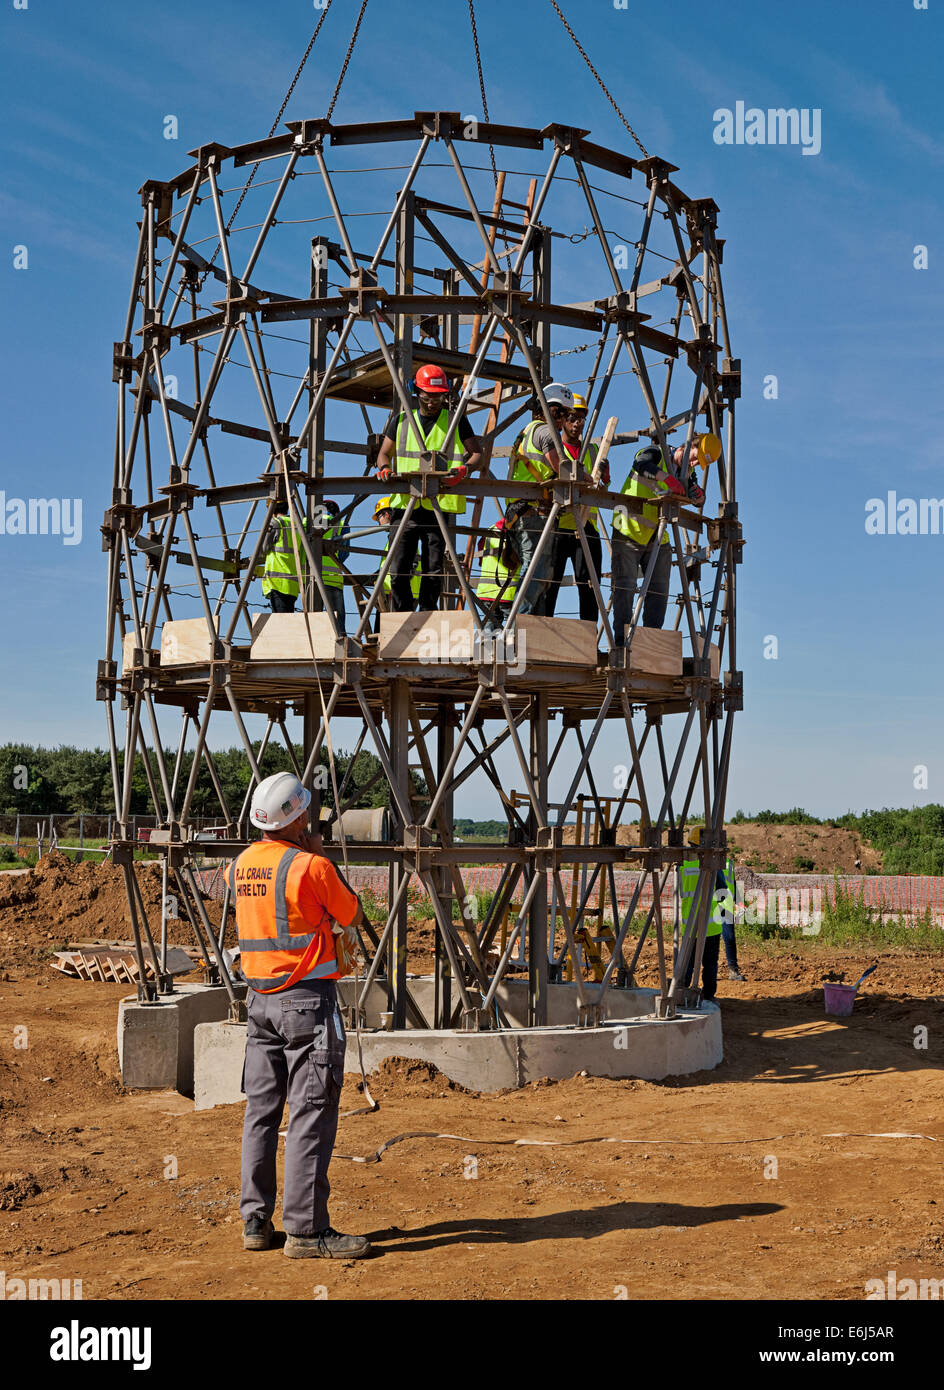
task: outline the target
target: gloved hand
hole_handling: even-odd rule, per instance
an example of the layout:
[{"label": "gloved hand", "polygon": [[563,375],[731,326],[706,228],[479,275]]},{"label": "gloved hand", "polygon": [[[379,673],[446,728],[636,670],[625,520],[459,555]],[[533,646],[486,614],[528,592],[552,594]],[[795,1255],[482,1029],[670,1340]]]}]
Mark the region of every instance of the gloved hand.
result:
[{"label": "gloved hand", "polygon": [[378,478],[383,481],[386,481],[393,476],[392,470],[388,467],[383,467],[378,470]]},{"label": "gloved hand", "polygon": [[603,486],[608,488],[611,480],[609,461],[604,461],[600,469],[600,481]]},{"label": "gloved hand", "polygon": [[467,477],[469,471],[467,465],[461,465],[458,467],[449,471],[443,480],[443,485],[447,487],[453,486]]},{"label": "gloved hand", "polygon": [[684,497],[688,497],[685,489],[681,483],[674,475],[666,474],[663,480],[663,485],[666,491],[674,495]]},{"label": "gloved hand", "polygon": [[335,922],[333,926],[333,933],[343,937],[345,947],[350,953],[357,949],[359,944],[357,934],[353,925],[343,926]]},{"label": "gloved hand", "polygon": [[705,492],[699,485],[695,484],[689,489],[689,496],[692,501],[699,505],[705,501]]}]

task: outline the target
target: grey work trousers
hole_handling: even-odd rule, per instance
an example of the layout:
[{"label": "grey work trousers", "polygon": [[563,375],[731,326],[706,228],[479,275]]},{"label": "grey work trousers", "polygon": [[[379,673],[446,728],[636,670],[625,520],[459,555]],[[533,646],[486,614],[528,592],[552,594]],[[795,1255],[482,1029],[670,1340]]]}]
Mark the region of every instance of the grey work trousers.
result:
[{"label": "grey work trousers", "polygon": [[[637,586],[644,578],[651,554],[652,542],[643,548],[614,529],[612,533],[612,576],[614,644],[618,646],[624,645],[625,631],[631,620]],[[643,627],[662,629],[668,602],[672,552],[670,544],[660,544],[649,588],[643,603],[642,622]]]},{"label": "grey work trousers", "polygon": [[285,1145],[283,1201],[283,1227],[289,1235],[310,1236],[330,1226],[328,1168],[336,1137],[346,1040],[334,981],[311,981],[270,996],[249,990],[247,1039],[242,1088],[247,1097],[242,1146],[241,1218],[270,1218],[275,1210],[278,1134],[286,1098],[291,1110]]},{"label": "grey work trousers", "polygon": [[[533,614],[542,616],[545,612],[546,593],[553,569],[555,534],[553,531],[535,567],[534,574],[526,589],[519,611],[519,615]],[[519,548],[520,556],[519,584],[524,579],[548,518],[530,506],[521,514],[513,532]]]}]

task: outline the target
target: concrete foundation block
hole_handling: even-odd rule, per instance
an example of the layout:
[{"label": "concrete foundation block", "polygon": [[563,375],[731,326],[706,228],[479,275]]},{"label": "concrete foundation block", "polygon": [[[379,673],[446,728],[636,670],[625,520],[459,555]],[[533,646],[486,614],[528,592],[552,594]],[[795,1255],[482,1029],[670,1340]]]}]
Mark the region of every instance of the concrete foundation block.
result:
[{"label": "concrete foundation block", "polygon": [[[639,1016],[610,1021],[595,1028],[556,1027],[475,1032],[412,1029],[396,1032],[362,1031],[364,1066],[368,1073],[376,1071],[387,1057],[404,1057],[429,1062],[458,1084],[483,1092],[517,1088],[539,1079],[565,1079],[584,1070],[592,1076],[654,1080],[715,1068],[723,1058],[720,1009],[707,1002],[698,1011],[682,1012],[674,1019]],[[246,1031],[245,1024],[207,1023],[194,1030],[194,1107],[203,1109],[244,1100],[241,1087]],[[350,1036],[344,1070],[350,1074],[359,1074],[356,1040]]]},{"label": "concrete foundation block", "polygon": [[198,1025],[194,1031],[194,1105],[196,1110],[211,1108],[217,1105],[236,1103],[245,1099],[242,1089],[242,1076],[246,1045],[246,1023],[210,1022]]},{"label": "concrete foundation block", "polygon": [[118,1019],[118,1052],[123,1084],[129,1088],[156,1089],[171,1087],[188,1096],[193,1095],[194,1075],[194,1029],[198,1024],[226,1019],[229,1011],[229,999],[224,987],[196,983],[177,985],[172,995],[161,996],[156,1003],[141,1004],[135,995],[120,1001]]}]

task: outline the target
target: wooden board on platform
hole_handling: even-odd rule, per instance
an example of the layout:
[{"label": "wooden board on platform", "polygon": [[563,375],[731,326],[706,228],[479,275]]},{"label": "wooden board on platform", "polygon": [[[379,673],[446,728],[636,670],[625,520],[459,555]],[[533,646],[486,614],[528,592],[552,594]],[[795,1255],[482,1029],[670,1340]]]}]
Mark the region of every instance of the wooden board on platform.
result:
[{"label": "wooden board on platform", "polygon": [[527,615],[517,618],[519,659],[525,663],[548,663],[596,667],[598,659],[596,623],[577,619]]},{"label": "wooden board on platform", "polygon": [[259,614],[253,620],[253,634],[250,659],[262,661],[310,661],[313,655],[316,660],[333,660],[336,652],[336,639],[330,615],[324,612]]},{"label": "wooden board on platform", "polygon": [[665,676],[681,676],[683,671],[682,636],[680,632],[638,627],[632,637],[629,664],[630,670]]},{"label": "wooden board on platform", "polygon": [[202,663],[210,661],[212,657],[212,648],[206,621],[203,617],[194,619],[164,621],[161,636],[161,667],[193,663]]},{"label": "wooden board on platform", "polygon": [[[498,642],[502,634],[497,633],[492,640],[477,635],[470,613],[461,610],[381,614],[379,660],[384,661],[399,660],[435,663],[477,665],[484,661],[490,662],[494,653],[493,641]],[[517,618],[517,642],[513,650],[509,647],[507,659],[511,665],[545,664],[576,665],[594,668],[597,664],[597,632],[595,623],[575,619],[542,617],[528,615]]]},{"label": "wooden board on platform", "polygon": [[378,656],[381,661],[404,660],[432,663],[464,664],[473,662],[475,628],[471,615],[464,611],[422,611],[407,613],[381,613]]},{"label": "wooden board on platform", "polygon": [[126,633],[122,641],[122,653],[121,676],[128,674],[133,668],[133,654],[136,647],[136,638],[134,632]]},{"label": "wooden board on platform", "polygon": [[[721,677],[720,672],[721,664],[719,647],[713,643],[709,645],[710,677],[711,681],[720,681]],[[689,673],[691,669],[691,658],[687,657],[685,661],[685,674]],[[700,653],[703,645],[703,639],[699,639],[696,648]],[[691,648],[690,639],[686,639],[690,650]]]}]

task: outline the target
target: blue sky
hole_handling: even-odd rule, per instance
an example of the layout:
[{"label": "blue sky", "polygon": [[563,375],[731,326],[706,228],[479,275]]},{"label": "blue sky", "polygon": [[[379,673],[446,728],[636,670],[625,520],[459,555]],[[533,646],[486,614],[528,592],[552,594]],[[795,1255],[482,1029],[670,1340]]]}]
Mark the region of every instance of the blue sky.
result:
[{"label": "blue sky", "polygon": [[[819,813],[944,799],[940,622],[942,535],[866,535],[864,522],[870,497],[942,497],[941,197],[944,149],[941,88],[942,6],[917,11],[911,0],[876,3],[629,3],[625,10],[598,0],[569,8],[571,22],[647,147],[678,165],[680,186],[720,204],[729,321],[744,377],[738,416],[738,480],[746,544],[739,580],[739,646],[746,705],[737,725],[728,809],[802,806]],[[213,139],[232,144],[266,133],[319,13],[310,3],[164,3],[153,13],[113,3],[85,6],[29,0],[28,9],[3,11],[7,148],[2,192],[5,421],[1,487],[8,496],[82,497],[84,540],[71,548],[54,536],[0,536],[5,679],[0,690],[0,741],[103,743],[103,708],[94,702],[94,675],[104,636],[104,562],[97,529],[110,494],[114,409],[110,345],[121,336],[133,263],[140,184],[185,168],[188,151]],[[437,106],[477,113],[480,103],[464,0],[384,5],[372,0],[336,114],[342,120],[385,118]],[[581,125],[601,143],[636,152],[545,0],[509,5],[477,5],[491,118],[538,126],[552,120]],[[716,145],[713,113],[736,103],[821,110],[822,151],[808,158],[795,146]],[[285,118],[323,113],[358,7],[336,0]],[[491,813],[486,787],[470,793],[468,814]],[[13,269],[13,247],[28,247],[28,270]],[[180,123],[178,141],[163,138],[168,113]],[[915,766],[928,767],[928,790],[914,788]],[[928,269],[913,268],[917,245],[928,247]],[[769,635],[779,639],[779,659],[763,659]],[[768,375],[778,377],[778,399],[763,399]]]}]

